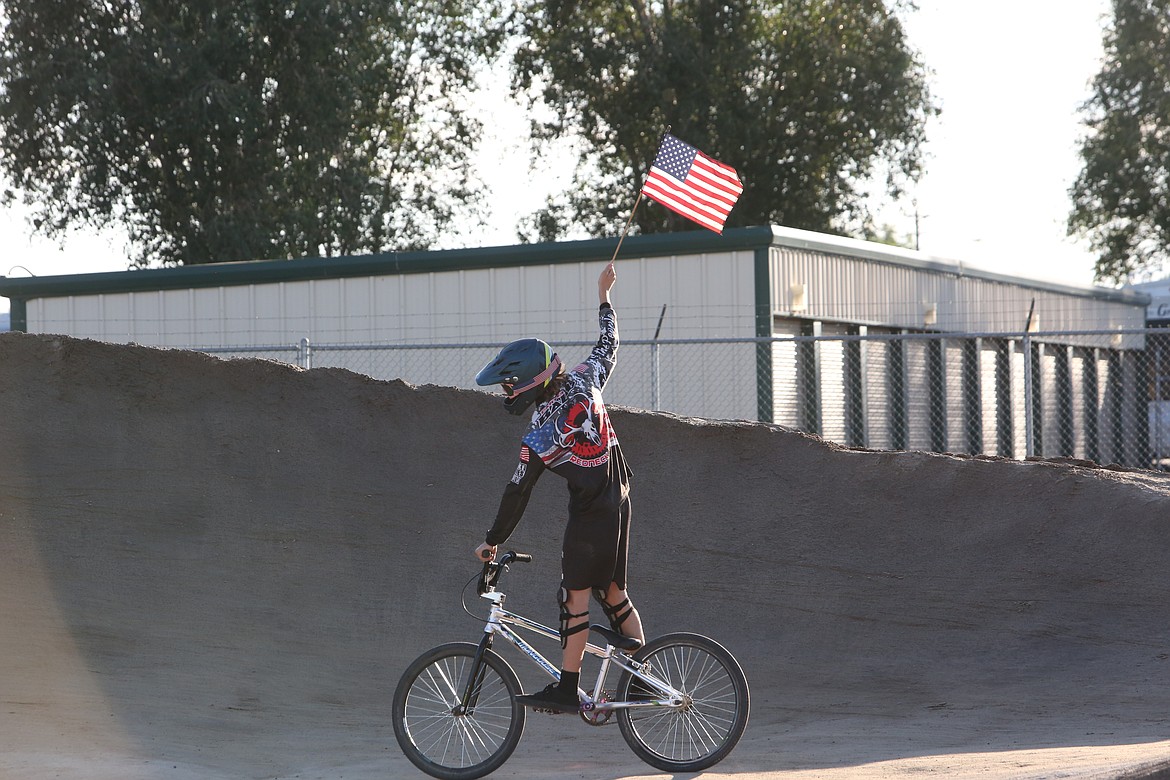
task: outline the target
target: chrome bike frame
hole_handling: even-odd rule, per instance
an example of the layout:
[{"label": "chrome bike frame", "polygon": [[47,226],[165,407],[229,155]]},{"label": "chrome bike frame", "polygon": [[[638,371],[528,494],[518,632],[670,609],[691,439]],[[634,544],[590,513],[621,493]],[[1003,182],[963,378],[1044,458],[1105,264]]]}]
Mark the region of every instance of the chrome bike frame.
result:
[{"label": "chrome bike frame", "polygon": [[[592,693],[577,689],[582,702],[582,712],[603,712],[628,709],[666,707],[680,709],[688,705],[687,696],[653,673],[649,664],[639,662],[608,643],[604,648],[587,642],[586,653],[600,659],[600,669]],[[493,590],[479,595],[492,604],[484,629],[485,636],[480,645],[480,653],[491,645],[493,636],[501,636],[531,659],[556,681],[560,678],[560,670],[523,638],[516,629],[524,629],[553,640],[560,641],[560,632],[504,608],[506,594]],[[635,701],[603,701],[599,699],[611,667],[617,667],[628,672],[643,682],[650,691],[660,698]],[[473,674],[472,681],[478,676]]]}]

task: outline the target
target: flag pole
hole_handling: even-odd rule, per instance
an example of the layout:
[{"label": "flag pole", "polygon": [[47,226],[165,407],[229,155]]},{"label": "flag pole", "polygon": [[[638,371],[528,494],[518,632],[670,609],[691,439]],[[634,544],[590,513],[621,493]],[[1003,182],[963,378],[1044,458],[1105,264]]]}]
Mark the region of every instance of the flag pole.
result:
[{"label": "flag pole", "polygon": [[610,265],[615,261],[618,253],[631,225],[637,208],[642,197],[642,193],[640,190],[636,201],[622,233],[610,261]]},{"label": "flag pole", "polygon": [[[640,188],[637,198],[613,254],[609,263],[612,265],[629,230],[636,212],[637,207],[640,203],[643,194]],[[667,125],[660,137],[660,148],[663,138],[671,131],[671,126]]]}]

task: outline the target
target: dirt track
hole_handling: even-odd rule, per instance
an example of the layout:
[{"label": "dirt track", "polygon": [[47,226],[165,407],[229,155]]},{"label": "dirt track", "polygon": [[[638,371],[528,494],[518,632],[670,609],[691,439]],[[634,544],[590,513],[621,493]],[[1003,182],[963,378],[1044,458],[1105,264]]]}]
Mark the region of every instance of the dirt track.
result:
[{"label": "dirt track", "polygon": [[[459,608],[459,590],[477,568],[470,555],[493,516],[522,424],[481,393],[373,381],[341,370],[300,371],[283,365],[25,334],[1,334],[0,359],[0,778],[421,778],[397,751],[389,720],[390,694],[405,663],[434,643],[476,639],[477,627]],[[636,475],[632,589],[651,634],[693,629],[719,638],[739,657],[752,684],[753,718],[737,751],[705,777],[767,778],[842,777],[1111,777],[1170,763],[1170,587],[1165,573],[1170,544],[1170,476],[1082,466],[844,450],[781,428],[617,410],[613,421]],[[532,718],[521,748],[497,776],[529,778],[661,777],[630,754],[616,730],[548,716]],[[564,488],[548,476],[509,546],[533,552],[537,562],[510,574],[509,605],[552,621]]]}]

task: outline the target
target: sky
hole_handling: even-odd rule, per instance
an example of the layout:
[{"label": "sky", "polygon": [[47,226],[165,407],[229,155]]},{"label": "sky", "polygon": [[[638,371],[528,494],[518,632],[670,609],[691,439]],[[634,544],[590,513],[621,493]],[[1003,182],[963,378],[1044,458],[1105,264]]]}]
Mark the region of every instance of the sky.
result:
[{"label": "sky", "polygon": [[[1010,275],[1082,286],[1092,284],[1094,259],[1087,246],[1064,236],[1070,204],[1068,190],[1080,169],[1077,147],[1083,131],[1077,108],[1088,98],[1091,80],[1101,68],[1102,34],[1110,8],[1108,0],[985,0],[977,4],[940,0],[918,0],[918,8],[904,17],[908,38],[932,73],[928,82],[943,112],[927,126],[925,174],[903,202],[883,204],[877,222],[891,224],[899,236],[917,236],[918,248],[928,255]],[[517,175],[529,166],[523,115],[518,108],[500,110],[509,100],[501,86],[484,103],[493,107],[480,159],[481,176],[496,187],[491,202],[496,204],[488,227],[455,237],[459,246],[513,245],[516,218],[541,206],[546,195],[567,185],[572,163],[546,165],[537,175]],[[77,232],[60,243],[30,235],[25,210],[0,208],[0,275],[12,277],[123,271],[128,268],[123,237],[115,233]],[[0,312],[9,311],[9,300],[0,296]]]}]

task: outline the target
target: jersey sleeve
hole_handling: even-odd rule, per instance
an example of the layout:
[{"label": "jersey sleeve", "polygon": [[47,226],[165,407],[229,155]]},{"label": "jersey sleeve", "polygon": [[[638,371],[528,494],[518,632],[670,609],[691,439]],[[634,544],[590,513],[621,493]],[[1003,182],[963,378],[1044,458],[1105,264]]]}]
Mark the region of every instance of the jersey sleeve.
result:
[{"label": "jersey sleeve", "polygon": [[[611,305],[604,303],[599,307],[599,322],[600,334],[597,342],[586,361],[582,365],[591,376],[592,382],[598,389],[603,389],[616,363],[616,358],[619,342],[616,314]],[[578,367],[579,372],[583,367]]]},{"label": "jersey sleeve", "polygon": [[520,461],[512,478],[505,488],[494,523],[484,539],[487,543],[494,546],[502,543],[508,539],[521,519],[530,497],[532,489],[545,469],[541,460],[533,454],[527,445],[521,445]]}]

